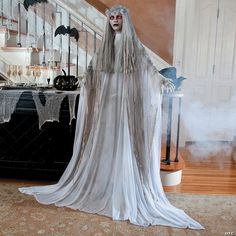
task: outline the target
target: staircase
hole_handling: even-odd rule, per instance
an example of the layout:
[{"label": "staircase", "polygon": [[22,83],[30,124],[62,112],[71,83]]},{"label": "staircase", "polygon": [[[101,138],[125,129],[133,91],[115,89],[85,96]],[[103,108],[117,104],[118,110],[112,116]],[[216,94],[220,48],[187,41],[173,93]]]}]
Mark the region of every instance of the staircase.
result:
[{"label": "staircase", "polygon": [[[15,0],[0,0],[0,84],[5,83],[22,83],[47,84],[47,78],[51,78],[49,82],[52,84],[54,78],[61,73],[62,69],[66,71],[70,71],[70,74],[78,76],[83,74],[93,54],[97,50],[102,38],[102,29],[104,22],[104,16],[84,1],[80,1],[77,5],[79,11],[74,11],[62,1],[58,0],[50,0],[46,3],[38,3],[29,7],[27,12],[21,1]],[[69,26],[78,30],[80,35],[78,46],[75,39],[66,35],[60,35],[54,36],[55,31],[59,25]],[[69,46],[70,46],[70,61],[68,61]]]},{"label": "staircase", "polygon": [[[55,77],[62,73],[62,69],[77,77],[83,75],[92,56],[99,46],[102,38],[106,17],[84,0],[77,0],[76,2],[72,0],[48,0],[47,3],[38,3],[29,7],[28,12],[23,5],[23,0],[0,0],[0,84],[24,83],[29,84],[47,84],[47,78],[50,78],[49,83],[52,84]],[[62,35],[54,36],[55,31],[59,25],[69,26],[78,30],[80,35],[78,46],[75,39],[71,38],[67,35]],[[154,63],[160,69],[170,66],[150,50],[146,48]],[[68,46],[70,46],[70,60],[68,63]]]}]

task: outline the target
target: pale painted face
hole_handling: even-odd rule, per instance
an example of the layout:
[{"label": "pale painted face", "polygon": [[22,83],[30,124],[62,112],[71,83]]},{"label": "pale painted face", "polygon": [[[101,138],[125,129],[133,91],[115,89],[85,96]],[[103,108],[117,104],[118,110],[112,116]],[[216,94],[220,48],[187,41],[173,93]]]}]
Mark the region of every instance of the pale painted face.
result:
[{"label": "pale painted face", "polygon": [[112,28],[115,32],[120,32],[122,28],[123,21],[122,14],[118,12],[112,12],[109,18],[109,21]]}]

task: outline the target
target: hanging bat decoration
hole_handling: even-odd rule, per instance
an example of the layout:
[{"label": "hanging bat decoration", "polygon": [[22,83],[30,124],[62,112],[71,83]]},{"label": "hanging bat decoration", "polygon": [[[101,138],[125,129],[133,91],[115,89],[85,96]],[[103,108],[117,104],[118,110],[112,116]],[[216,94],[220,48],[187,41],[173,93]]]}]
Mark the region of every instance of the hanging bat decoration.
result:
[{"label": "hanging bat decoration", "polygon": [[24,0],[23,4],[27,12],[29,7],[38,4],[36,3],[41,3],[42,2],[47,3],[47,0]]},{"label": "hanging bat decoration", "polygon": [[74,37],[78,43],[79,37],[79,33],[77,29],[75,28],[70,28],[70,26],[64,27],[66,26],[63,25],[59,26],[55,31],[55,36],[54,34],[55,38],[57,35],[63,35],[67,34],[71,36],[69,37]]},{"label": "hanging bat decoration", "polygon": [[[54,79],[54,87],[60,90],[73,90],[77,88],[78,82],[78,78],[75,77],[70,75],[70,41],[69,39],[68,42],[68,74],[67,76],[64,70],[64,75],[58,76]],[[55,37],[58,35],[64,35],[68,34],[70,39],[70,37],[74,37],[76,39],[77,45],[77,59],[78,57],[78,49],[79,31],[75,28],[70,28],[70,26],[65,27],[64,25],[60,25],[55,31],[54,35]],[[78,67],[78,61],[77,63],[77,69]]]}]

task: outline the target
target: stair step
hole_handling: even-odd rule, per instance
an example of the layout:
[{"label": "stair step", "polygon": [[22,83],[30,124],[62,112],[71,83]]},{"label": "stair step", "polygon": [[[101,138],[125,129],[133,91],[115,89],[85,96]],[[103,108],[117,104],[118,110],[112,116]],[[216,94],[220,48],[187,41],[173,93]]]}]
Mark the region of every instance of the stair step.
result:
[{"label": "stair step", "polygon": [[[8,18],[4,16],[0,16],[0,20],[8,20]],[[11,22],[18,23],[18,21],[14,19],[10,19]]]},{"label": "stair step", "polygon": [[[5,47],[9,47],[13,46],[13,47],[17,45],[18,43],[18,31],[13,29],[4,28],[0,28],[0,33],[1,39],[0,46]],[[27,34],[25,32],[21,32],[20,37],[21,35],[21,44],[25,46],[28,39],[27,38]],[[30,42],[32,39],[33,35],[30,35]],[[10,36],[8,39],[8,32]]]},{"label": "stair step", "polygon": [[[35,53],[40,52],[41,52],[44,50],[40,48],[27,47],[23,47],[11,46],[7,46],[5,47],[0,47],[0,50],[5,51],[29,51],[29,50]],[[49,49],[45,49],[46,53],[47,52],[51,51]],[[55,49],[52,51],[57,52],[59,51]]]},{"label": "stair step", "polygon": [[34,51],[32,48],[28,47],[15,47],[17,46],[13,47],[12,46],[10,47],[0,47],[0,50],[3,51],[15,52],[18,51],[30,51],[28,50],[33,51]]},{"label": "stair step", "polygon": [[[17,35],[18,33],[18,31],[16,30],[5,28],[0,28],[0,32],[5,32],[9,31],[11,35],[12,34]],[[21,31],[21,35],[28,35],[26,33],[22,32]],[[32,36],[34,35],[29,35]]]}]

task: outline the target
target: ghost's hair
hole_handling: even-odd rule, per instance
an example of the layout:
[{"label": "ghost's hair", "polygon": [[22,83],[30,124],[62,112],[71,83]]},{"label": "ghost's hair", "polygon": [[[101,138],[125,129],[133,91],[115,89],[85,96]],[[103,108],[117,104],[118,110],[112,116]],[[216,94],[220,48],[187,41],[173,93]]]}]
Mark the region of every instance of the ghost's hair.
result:
[{"label": "ghost's hair", "polygon": [[[136,35],[135,30],[129,15],[128,9],[122,6],[118,5],[113,7],[106,11],[107,19],[105,30],[100,48],[98,52],[97,65],[97,70],[107,72],[118,72],[129,73],[134,71],[137,59],[140,53],[139,52],[142,47],[141,43]],[[110,24],[109,19],[110,15],[115,12],[119,12],[118,13],[122,14],[123,23],[121,32],[120,47],[116,55],[115,54],[114,41],[115,37],[115,33]],[[117,57],[115,61],[115,56]]]}]

